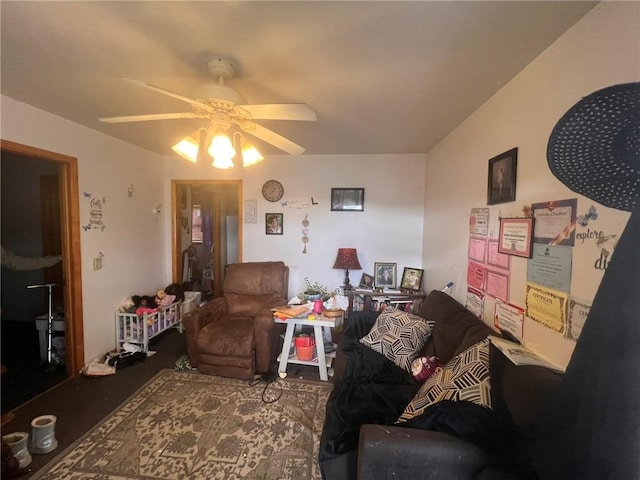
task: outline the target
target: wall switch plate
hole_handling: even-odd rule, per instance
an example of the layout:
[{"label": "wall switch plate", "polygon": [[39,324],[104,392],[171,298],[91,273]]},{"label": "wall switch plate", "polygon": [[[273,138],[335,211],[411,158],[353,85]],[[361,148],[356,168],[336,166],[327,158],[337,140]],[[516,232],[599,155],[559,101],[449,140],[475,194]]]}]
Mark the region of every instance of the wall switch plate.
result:
[{"label": "wall switch plate", "polygon": [[102,259],[101,257],[97,257],[93,259],[93,269],[96,270],[100,270],[102,267]]}]

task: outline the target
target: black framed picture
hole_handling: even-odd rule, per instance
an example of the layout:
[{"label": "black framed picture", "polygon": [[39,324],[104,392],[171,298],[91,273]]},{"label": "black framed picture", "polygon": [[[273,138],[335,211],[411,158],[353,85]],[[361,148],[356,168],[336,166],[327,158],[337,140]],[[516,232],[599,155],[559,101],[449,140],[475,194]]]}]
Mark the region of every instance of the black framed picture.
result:
[{"label": "black framed picture", "polygon": [[371,274],[363,273],[360,280],[359,287],[363,288],[367,288],[369,289],[374,287],[374,278]]},{"label": "black framed picture", "polygon": [[265,225],[266,229],[265,233],[268,235],[283,235],[283,213],[265,213]]},{"label": "black framed picture", "polygon": [[394,289],[396,286],[397,273],[396,275],[397,263],[389,263],[375,262],[374,264],[375,278],[374,282],[376,288],[387,288]]},{"label": "black framed picture", "polygon": [[360,212],[364,211],[364,188],[331,188],[331,211],[356,211]]},{"label": "black framed picture", "polygon": [[400,284],[400,288],[404,290],[416,291],[420,291],[421,288],[424,271],[423,269],[404,267],[402,278]]},{"label": "black framed picture", "polygon": [[517,157],[518,148],[517,147],[510,150],[490,159],[488,169],[488,181],[487,204],[491,205],[514,201],[516,198]]}]

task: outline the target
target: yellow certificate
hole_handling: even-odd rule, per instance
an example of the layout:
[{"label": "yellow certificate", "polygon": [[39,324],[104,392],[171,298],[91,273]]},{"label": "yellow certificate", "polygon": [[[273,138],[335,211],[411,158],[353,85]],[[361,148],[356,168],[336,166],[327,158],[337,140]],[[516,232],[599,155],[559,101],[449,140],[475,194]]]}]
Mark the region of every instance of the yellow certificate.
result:
[{"label": "yellow certificate", "polygon": [[566,329],[566,313],[568,298],[568,294],[542,287],[532,283],[527,283],[526,288],[526,316],[534,320],[559,333],[564,333]]}]

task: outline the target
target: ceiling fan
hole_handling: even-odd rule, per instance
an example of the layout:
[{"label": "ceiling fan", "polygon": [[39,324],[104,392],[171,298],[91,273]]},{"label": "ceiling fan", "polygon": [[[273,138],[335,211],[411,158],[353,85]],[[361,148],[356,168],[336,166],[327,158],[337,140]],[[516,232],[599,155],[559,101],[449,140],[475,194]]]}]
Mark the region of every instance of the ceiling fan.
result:
[{"label": "ceiling fan", "polygon": [[193,132],[172,147],[175,152],[194,163],[206,151],[214,158],[213,167],[228,168],[233,166],[232,158],[237,154],[232,141],[239,136],[244,165],[256,163],[263,158],[252,145],[243,138],[241,132],[251,135],[268,143],[291,155],[298,155],[304,152],[304,148],[279,134],[258,124],[253,120],[274,120],[317,121],[316,113],[306,104],[264,104],[250,105],[242,94],[225,84],[225,80],[233,77],[235,70],[232,62],[226,58],[218,56],[208,62],[209,71],[218,82],[203,84],[196,88],[193,99],[145,82],[128,78],[122,78],[128,82],[188,103],[192,108],[191,112],[132,115],[100,118],[100,121],[108,123],[122,123],[174,119],[201,119],[209,121],[208,125]]}]

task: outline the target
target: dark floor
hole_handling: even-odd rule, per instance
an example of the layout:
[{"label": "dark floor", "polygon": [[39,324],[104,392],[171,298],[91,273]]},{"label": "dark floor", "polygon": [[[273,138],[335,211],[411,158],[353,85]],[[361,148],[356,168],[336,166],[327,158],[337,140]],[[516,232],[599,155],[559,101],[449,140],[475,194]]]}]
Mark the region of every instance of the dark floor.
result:
[{"label": "dark floor", "polygon": [[[32,455],[33,460],[30,466],[32,474],[52,459],[121,404],[162,369],[173,369],[177,359],[186,353],[186,341],[184,333],[180,334],[177,330],[172,329],[157,337],[150,347],[156,354],[139,363],[117,371],[114,375],[96,378],[88,378],[80,375],[68,379],[20,406],[11,412],[16,417],[2,427],[2,435],[17,431],[29,432],[31,420],[39,415],[52,414],[57,417],[55,432],[59,447],[47,455]],[[318,368],[300,365],[289,365],[287,370],[290,377],[319,380]],[[19,478],[29,478],[28,475]]]},{"label": "dark floor", "polygon": [[34,322],[9,321],[3,320],[0,334],[2,339],[1,361],[6,370],[2,378],[1,387],[1,407],[2,413],[7,412],[13,409],[64,380],[66,376],[66,366],[43,363],[40,358],[38,337]]}]

